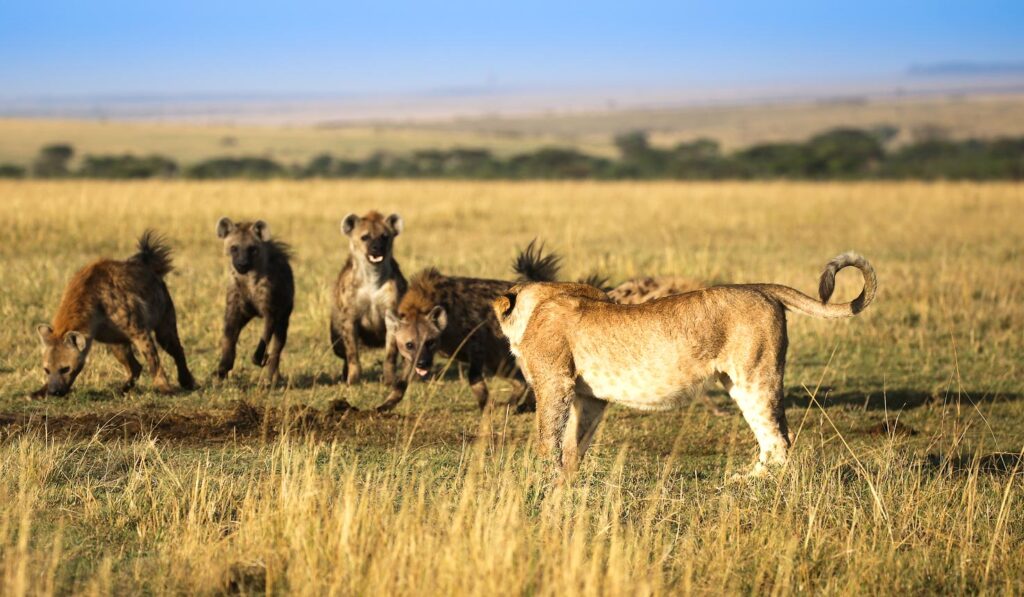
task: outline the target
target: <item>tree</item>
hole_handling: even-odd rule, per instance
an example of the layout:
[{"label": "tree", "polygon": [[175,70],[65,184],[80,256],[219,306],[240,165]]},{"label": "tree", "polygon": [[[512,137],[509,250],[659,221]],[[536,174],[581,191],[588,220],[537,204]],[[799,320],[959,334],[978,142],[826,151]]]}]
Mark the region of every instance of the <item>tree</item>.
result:
[{"label": "tree", "polygon": [[36,158],[32,165],[32,171],[34,176],[43,178],[56,177],[63,177],[68,175],[68,164],[74,153],[72,146],[65,144],[52,144],[43,147]]}]

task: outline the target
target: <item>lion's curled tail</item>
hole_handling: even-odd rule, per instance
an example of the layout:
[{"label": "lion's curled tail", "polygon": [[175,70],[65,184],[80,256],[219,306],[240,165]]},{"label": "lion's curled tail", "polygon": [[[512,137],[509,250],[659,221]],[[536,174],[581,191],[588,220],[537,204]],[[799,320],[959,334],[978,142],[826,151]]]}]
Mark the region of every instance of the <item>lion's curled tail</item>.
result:
[{"label": "lion's curled tail", "polygon": [[[830,319],[852,317],[865,309],[874,299],[877,287],[877,280],[874,268],[863,256],[852,252],[847,252],[832,259],[825,267],[819,282],[819,292],[820,302],[797,290],[787,286],[770,284],[758,285],[761,290],[774,297],[784,304],[788,309],[812,316]],[[852,301],[847,303],[833,304],[828,303],[834,291],[836,273],[847,267],[855,267],[861,271],[864,281],[862,292]]]}]

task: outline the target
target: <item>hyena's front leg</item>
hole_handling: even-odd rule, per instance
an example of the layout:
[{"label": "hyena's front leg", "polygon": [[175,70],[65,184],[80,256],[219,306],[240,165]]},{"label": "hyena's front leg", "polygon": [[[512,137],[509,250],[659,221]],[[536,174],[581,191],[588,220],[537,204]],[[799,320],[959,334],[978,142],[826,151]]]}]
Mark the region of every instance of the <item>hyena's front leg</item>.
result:
[{"label": "hyena's front leg", "polygon": [[154,385],[157,390],[162,393],[171,393],[173,390],[160,362],[157,346],[150,331],[137,331],[131,335],[133,344],[143,357],[146,362],[154,381]]},{"label": "hyena's front leg", "polygon": [[387,399],[375,409],[379,412],[387,412],[391,410],[402,401],[406,392],[413,373],[413,365],[412,361],[407,360],[399,376],[394,381],[391,386],[391,391]]},{"label": "hyena's front leg", "polygon": [[395,373],[399,359],[401,358],[394,335],[390,329],[386,332],[385,345],[385,355],[383,365],[383,371],[382,382],[387,385],[393,385],[395,378]]},{"label": "hyena's front leg", "polygon": [[120,393],[125,393],[131,390],[135,385],[142,370],[142,366],[135,357],[130,344],[116,344],[109,346],[109,350],[118,361],[126,370],[128,374],[128,378],[120,388]]},{"label": "hyena's front leg", "polygon": [[358,345],[356,335],[356,322],[354,317],[347,317],[342,323],[340,331],[342,345],[343,345],[347,360],[346,384],[351,385],[359,382],[361,374],[361,370]]},{"label": "hyena's front leg", "polygon": [[223,333],[221,344],[221,354],[216,374],[218,378],[224,379],[233,368],[236,356],[236,348],[240,333],[245,326],[254,316],[234,303],[229,298],[225,315]]},{"label": "hyena's front leg", "polygon": [[263,331],[257,346],[252,356],[252,363],[261,368],[267,365],[268,360],[267,353],[267,349],[277,326],[277,319],[271,314],[267,314],[264,318]]}]

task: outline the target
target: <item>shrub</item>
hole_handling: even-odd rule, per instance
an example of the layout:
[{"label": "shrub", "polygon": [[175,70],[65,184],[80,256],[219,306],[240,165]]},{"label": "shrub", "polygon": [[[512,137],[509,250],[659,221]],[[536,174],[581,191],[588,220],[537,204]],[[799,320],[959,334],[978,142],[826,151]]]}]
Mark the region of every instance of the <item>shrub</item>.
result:
[{"label": "shrub", "polygon": [[241,157],[237,158],[216,158],[197,163],[187,169],[186,174],[189,178],[202,179],[235,178],[264,179],[286,176],[288,172],[282,165],[268,158],[252,157]]},{"label": "shrub", "polygon": [[17,178],[24,178],[26,171],[24,167],[14,164],[4,163],[0,165],[0,178],[6,178],[10,179]]},{"label": "shrub", "polygon": [[139,157],[127,154],[119,156],[114,155],[86,156],[78,173],[81,177],[92,178],[124,179],[165,178],[176,176],[179,167],[172,159],[157,155]]},{"label": "shrub", "polygon": [[34,176],[46,178],[67,176],[69,172],[68,169],[68,164],[74,154],[73,147],[67,144],[51,144],[43,147],[32,164],[32,171]]}]

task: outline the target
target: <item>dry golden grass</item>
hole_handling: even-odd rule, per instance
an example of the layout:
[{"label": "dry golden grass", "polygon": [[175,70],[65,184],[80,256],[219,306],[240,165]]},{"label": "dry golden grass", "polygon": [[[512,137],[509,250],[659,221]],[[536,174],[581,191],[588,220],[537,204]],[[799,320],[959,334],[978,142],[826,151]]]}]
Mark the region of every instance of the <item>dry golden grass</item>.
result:
[{"label": "dry golden grass", "polygon": [[[1008,184],[668,184],[379,182],[111,183],[0,183],[0,311],[5,322],[0,343],[0,594],[200,593],[405,594],[929,593],[1024,592],[1024,480],[1019,459],[1024,421],[1022,221],[1024,186]],[[311,420],[303,406],[322,412],[338,397],[364,409],[381,401],[386,389],[371,380],[352,389],[335,383],[340,367],[327,345],[328,288],[346,253],[337,225],[345,213],[373,207],[403,213],[407,232],[397,240],[399,259],[407,273],[431,264],[453,273],[504,277],[516,250],[536,235],[564,256],[567,278],[598,270],[618,280],[639,274],[678,274],[727,281],[778,281],[810,292],[826,259],[851,247],[869,256],[879,273],[878,301],[854,321],[827,322],[792,316],[787,415],[798,432],[792,464],[774,480],[731,486],[723,481],[752,462],[755,442],[739,414],[721,394],[713,397],[730,415],[716,418],[699,402],[680,412],[653,414],[612,408],[576,486],[556,492],[532,452],[531,420],[498,410],[482,419],[457,372],[433,384],[415,384],[394,417],[353,413]],[[32,324],[50,317],[67,276],[95,255],[127,256],[143,227],[157,227],[173,240],[178,268],[167,281],[178,305],[181,332],[194,372],[203,380],[214,368],[225,273],[213,226],[220,215],[263,218],[296,249],[297,305],[282,368],[291,385],[269,392],[254,389],[257,374],[245,360],[256,332],[244,333],[235,382],[172,398],[153,394],[148,376],[131,396],[113,393],[120,374],[112,358],[98,351],[67,400],[25,401],[41,376]],[[839,300],[856,294],[860,281],[848,273],[840,277]],[[232,428],[246,408],[265,415],[255,426]],[[363,358],[370,380],[379,372],[379,353]]]}]

